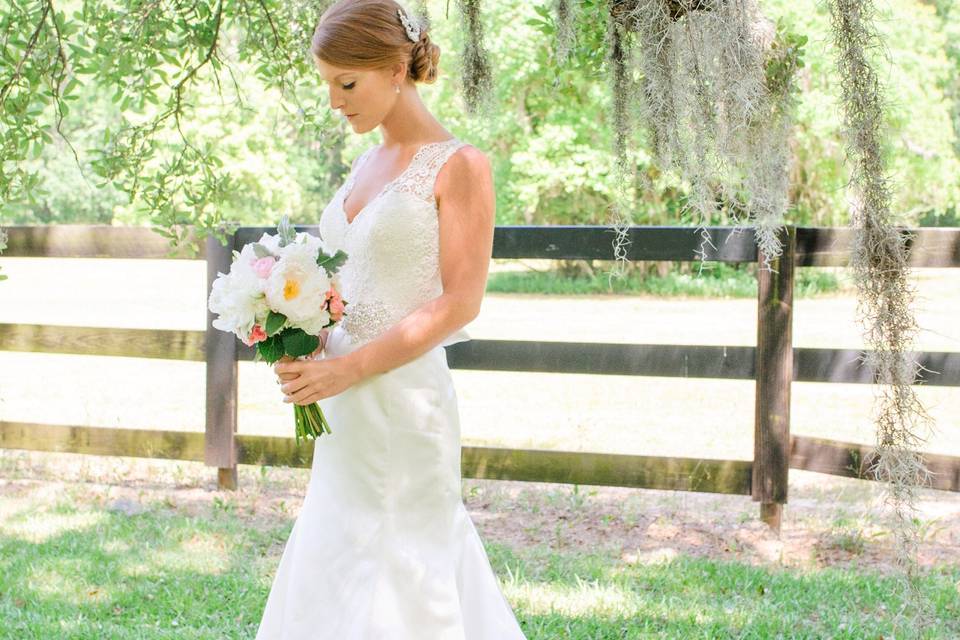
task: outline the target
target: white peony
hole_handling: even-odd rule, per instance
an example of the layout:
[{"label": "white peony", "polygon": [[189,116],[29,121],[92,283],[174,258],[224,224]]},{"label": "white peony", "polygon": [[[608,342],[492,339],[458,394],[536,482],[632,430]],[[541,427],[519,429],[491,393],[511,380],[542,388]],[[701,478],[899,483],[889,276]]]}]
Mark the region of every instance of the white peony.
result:
[{"label": "white peony", "polygon": [[317,315],[309,320],[301,321],[297,326],[310,335],[319,335],[322,329],[326,327],[330,321],[330,316],[329,312],[318,308]]},{"label": "white peony", "polygon": [[[271,251],[274,255],[278,255],[281,253],[281,249],[279,245],[279,235],[272,235],[264,233],[258,241],[255,242],[262,245]],[[248,244],[244,248],[252,245]]]},{"label": "white peony", "polygon": [[259,318],[264,318],[268,310],[268,304],[263,294],[263,282],[253,269],[250,257],[256,259],[252,249],[248,250],[249,244],[234,261],[228,274],[218,273],[218,277],[213,281],[208,301],[208,309],[219,316],[211,323],[216,329],[233,332],[243,340],[248,335]]},{"label": "white peony", "polygon": [[[313,249],[315,257],[323,247],[323,242],[319,237],[305,232],[299,232],[295,234],[293,243],[298,244],[305,244]],[[267,248],[275,255],[280,256],[285,248],[280,248],[280,238],[279,234],[272,235],[264,233],[257,242]]]},{"label": "white peony", "polygon": [[271,309],[286,316],[290,325],[300,328],[309,334],[316,335],[329,321],[329,314],[322,306],[325,300],[325,294],[331,285],[324,269],[318,266],[316,261],[319,245],[307,238],[287,245],[280,250],[280,258],[265,281],[264,292],[268,304]]},{"label": "white peony", "polygon": [[316,258],[320,251],[325,249],[323,241],[318,237],[306,232],[301,232],[296,234],[295,241],[297,243],[301,243],[305,244],[313,249],[313,254]]}]

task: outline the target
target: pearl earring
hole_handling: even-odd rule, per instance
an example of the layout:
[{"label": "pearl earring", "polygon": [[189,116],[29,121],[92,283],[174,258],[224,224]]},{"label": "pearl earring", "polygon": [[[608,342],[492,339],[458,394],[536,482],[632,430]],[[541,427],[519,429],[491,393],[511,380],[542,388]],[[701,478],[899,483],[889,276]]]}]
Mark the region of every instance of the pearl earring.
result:
[{"label": "pearl earring", "polygon": [[395,91],[396,93],[400,93],[400,89],[399,85],[395,85]]}]

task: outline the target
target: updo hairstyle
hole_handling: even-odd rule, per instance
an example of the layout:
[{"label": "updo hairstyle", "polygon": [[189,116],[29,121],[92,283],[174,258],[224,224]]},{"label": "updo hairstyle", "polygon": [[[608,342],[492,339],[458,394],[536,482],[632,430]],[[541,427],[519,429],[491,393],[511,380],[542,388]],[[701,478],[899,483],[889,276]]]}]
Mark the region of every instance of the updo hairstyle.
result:
[{"label": "updo hairstyle", "polygon": [[[377,69],[387,68],[398,62],[407,65],[408,76],[415,82],[435,83],[441,48],[430,40],[427,27],[418,16],[393,0],[338,0],[323,13],[311,41],[310,51],[315,59],[340,68]],[[403,9],[408,18],[420,25],[420,35],[417,43],[410,40],[397,12],[398,8]]]}]

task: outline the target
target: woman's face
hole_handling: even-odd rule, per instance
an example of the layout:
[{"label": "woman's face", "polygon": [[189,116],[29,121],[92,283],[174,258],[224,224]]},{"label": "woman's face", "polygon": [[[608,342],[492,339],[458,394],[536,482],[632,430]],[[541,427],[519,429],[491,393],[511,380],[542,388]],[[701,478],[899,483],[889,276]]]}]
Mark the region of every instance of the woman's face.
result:
[{"label": "woman's face", "polygon": [[316,63],[321,73],[322,81],[328,83],[331,109],[339,111],[342,117],[346,118],[356,132],[360,133],[369,131],[379,125],[394,104],[398,95],[393,87],[398,83],[389,69],[381,70],[367,70],[336,67],[318,59]]}]

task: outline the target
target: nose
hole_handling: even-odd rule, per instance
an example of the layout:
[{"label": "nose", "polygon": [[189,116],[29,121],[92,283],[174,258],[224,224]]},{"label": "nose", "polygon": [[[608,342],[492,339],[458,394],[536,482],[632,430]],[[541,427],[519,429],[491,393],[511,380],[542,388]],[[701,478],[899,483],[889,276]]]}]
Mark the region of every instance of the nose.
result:
[{"label": "nose", "polygon": [[340,110],[342,107],[342,102],[335,95],[333,90],[331,89],[329,93],[330,100],[329,101],[331,110]]}]

